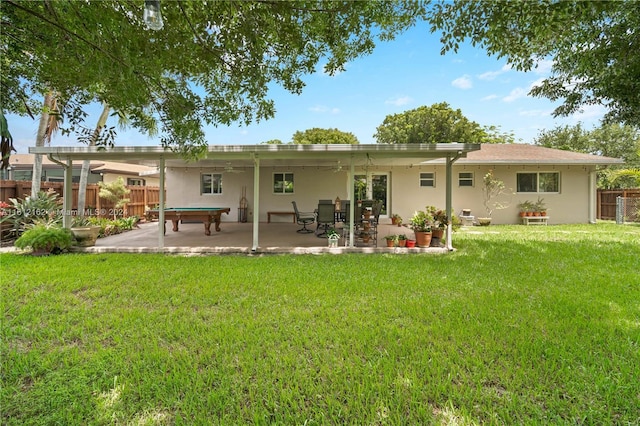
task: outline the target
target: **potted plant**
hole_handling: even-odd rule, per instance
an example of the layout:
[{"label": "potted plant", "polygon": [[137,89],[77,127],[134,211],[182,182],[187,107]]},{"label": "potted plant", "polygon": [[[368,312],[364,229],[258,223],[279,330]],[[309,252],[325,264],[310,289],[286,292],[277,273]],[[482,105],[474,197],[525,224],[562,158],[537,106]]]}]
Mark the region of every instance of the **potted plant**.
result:
[{"label": "potted plant", "polygon": [[328,247],[333,248],[337,248],[340,236],[336,230],[332,228],[327,231],[328,245]]},{"label": "potted plant", "polygon": [[96,225],[92,225],[89,219],[85,217],[77,217],[72,220],[71,232],[75,238],[77,246],[84,247],[93,246],[98,238],[101,227]]},{"label": "potted plant", "polygon": [[39,223],[27,230],[14,242],[15,246],[21,249],[31,248],[34,255],[58,254],[72,245],[74,240],[72,234],[68,229],[55,226],[48,226],[43,223]]},{"label": "potted plant", "polygon": [[534,203],[528,200],[526,200],[518,204],[520,218],[526,216],[533,211],[534,207]]},{"label": "potted plant", "polygon": [[508,193],[508,191],[503,181],[494,176],[493,170],[490,170],[483,178],[483,204],[487,213],[487,217],[478,217],[478,223],[482,226],[486,226],[490,225],[492,218],[492,214],[494,210],[507,208],[509,202],[500,201],[499,197]]},{"label": "potted plant", "polygon": [[409,248],[414,248],[416,244],[416,241],[413,239],[407,239],[406,242],[406,247]]},{"label": "potted plant", "polygon": [[547,214],[547,208],[545,202],[544,204],[544,199],[538,197],[538,199],[536,203],[535,204],[535,211],[539,213],[540,216],[546,216]]},{"label": "potted plant", "polygon": [[396,213],[391,216],[392,224],[393,225],[401,226],[403,221],[402,217],[398,214]]},{"label": "potted plant", "polygon": [[397,246],[398,239],[398,235],[388,235],[384,237],[386,241],[387,245],[387,247],[392,247]]},{"label": "potted plant", "polygon": [[415,211],[411,219],[411,226],[415,234],[416,238],[416,245],[419,247],[429,247],[431,242],[432,234],[433,217],[426,211]]},{"label": "potted plant", "polygon": [[398,247],[405,247],[407,242],[407,239],[406,235],[402,234],[400,234],[399,236],[398,234],[398,239],[397,243]]},{"label": "potted plant", "polygon": [[427,212],[431,215],[433,219],[432,232],[431,247],[438,247],[444,236],[444,233],[448,224],[449,224],[449,219],[445,211],[441,209],[438,209],[434,206],[427,206],[426,208]]}]

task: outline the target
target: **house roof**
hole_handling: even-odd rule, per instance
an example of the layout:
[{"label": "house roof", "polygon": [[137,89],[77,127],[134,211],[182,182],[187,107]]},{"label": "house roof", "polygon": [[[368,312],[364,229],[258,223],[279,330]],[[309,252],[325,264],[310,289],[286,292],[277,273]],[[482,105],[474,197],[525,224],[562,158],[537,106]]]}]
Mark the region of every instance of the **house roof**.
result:
[{"label": "house roof", "polygon": [[164,158],[167,167],[224,167],[229,164],[235,167],[253,167],[254,159],[259,159],[262,166],[324,166],[335,165],[337,160],[343,166],[348,166],[353,159],[354,166],[374,165],[397,166],[407,166],[418,165],[422,163],[443,162],[445,158],[458,158],[456,164],[475,165],[523,164],[578,165],[605,165],[624,164],[622,159],[573,152],[525,144],[481,144],[443,143],[439,144],[387,144],[333,145],[210,145],[207,150],[206,157],[197,161],[185,162],[179,153],[158,146],[152,147],[131,146],[106,149],[91,147],[48,147],[30,148],[31,153],[51,154],[57,160],[110,160],[118,162],[101,161],[104,164],[117,164],[122,166],[123,162],[157,167],[160,158]]},{"label": "house roof", "polygon": [[461,159],[456,163],[477,165],[484,164],[546,164],[569,165],[605,165],[622,164],[625,162],[621,159],[548,148],[536,145],[522,144],[483,144],[480,150],[469,153],[466,158]]},{"label": "house roof", "polygon": [[70,159],[74,161],[88,159],[120,161],[157,166],[159,159],[164,158],[166,167],[223,167],[230,164],[236,167],[253,167],[254,159],[259,159],[262,166],[324,166],[335,165],[338,160],[342,166],[347,166],[353,161],[354,166],[373,165],[416,165],[427,160],[437,158],[462,158],[469,152],[480,149],[480,144],[442,143],[440,144],[376,144],[344,145],[340,144],[316,145],[209,145],[204,158],[197,161],[185,162],[181,154],[161,147],[142,147],[138,146],[118,147],[107,149],[92,147],[47,147],[29,148],[30,153],[47,154],[60,161]]},{"label": "house roof", "polygon": [[[138,176],[140,173],[144,173],[157,170],[154,168],[137,164],[94,160],[90,160],[90,173],[108,173],[130,175]],[[9,161],[11,167],[15,170],[30,170],[33,166],[35,154],[12,154]],[[50,160],[45,155],[42,160],[43,168],[50,169],[60,168],[61,166]],[[80,168],[82,163],[74,163],[74,168]]]}]

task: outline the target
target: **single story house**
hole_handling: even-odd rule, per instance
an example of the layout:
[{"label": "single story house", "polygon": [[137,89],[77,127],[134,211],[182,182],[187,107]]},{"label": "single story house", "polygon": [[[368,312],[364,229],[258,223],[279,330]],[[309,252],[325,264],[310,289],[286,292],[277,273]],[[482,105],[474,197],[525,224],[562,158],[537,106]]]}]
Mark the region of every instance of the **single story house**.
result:
[{"label": "single story house", "polygon": [[[134,164],[96,160],[91,160],[88,178],[89,185],[100,182],[110,183],[122,176],[125,185],[158,186],[158,177],[149,174],[157,173],[157,168]],[[34,154],[14,154],[10,157],[8,170],[3,171],[6,180],[32,180],[34,159]],[[58,164],[44,157],[42,163],[42,180],[49,182],[62,182],[64,178],[64,168]],[[79,183],[82,165],[81,161],[73,164],[72,179],[74,183]]]},{"label": "single story house", "polygon": [[[228,207],[239,214],[223,215],[222,220],[235,221],[240,219],[241,198],[247,201],[246,217],[254,226],[254,249],[258,246],[259,223],[268,221],[269,212],[292,211],[292,201],[296,201],[300,210],[314,210],[321,199],[374,199],[383,201],[382,219],[398,213],[407,223],[414,211],[432,205],[458,213],[468,208],[474,216],[484,216],[482,189],[483,176],[491,169],[495,177],[504,181],[509,193],[500,200],[509,207],[492,212],[493,224],[518,224],[517,204],[522,201],[543,198],[549,210],[549,223],[587,223],[596,221],[596,171],[598,167],[622,163],[623,160],[522,144],[488,145],[455,143],[436,144],[358,145],[210,145],[205,159],[189,162],[182,159],[179,154],[159,147],[116,147],[105,150],[73,147],[51,147],[31,148],[29,152],[45,154],[51,159],[73,167],[73,162],[85,159],[134,163],[158,168],[160,185],[166,187],[165,207]],[[163,246],[163,238],[160,234],[159,247]],[[285,216],[274,220],[292,220]]]}]

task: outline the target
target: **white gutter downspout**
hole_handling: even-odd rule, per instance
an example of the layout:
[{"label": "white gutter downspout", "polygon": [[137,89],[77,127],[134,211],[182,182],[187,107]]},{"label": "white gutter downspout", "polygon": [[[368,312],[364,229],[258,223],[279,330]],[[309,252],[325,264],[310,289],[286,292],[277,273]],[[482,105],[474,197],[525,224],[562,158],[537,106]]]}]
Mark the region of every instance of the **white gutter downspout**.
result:
[{"label": "white gutter downspout", "polygon": [[589,204],[588,208],[589,216],[589,223],[594,224],[596,223],[596,219],[597,213],[596,214],[597,192],[597,180],[595,166],[589,173],[588,177],[589,181],[588,188],[589,186]]},{"label": "white gutter downspout", "polygon": [[164,248],[165,217],[165,161],[164,156],[161,156],[159,162],[160,180],[159,184],[160,188],[159,195],[159,218],[158,222],[159,222],[158,248],[161,253]]},{"label": "white gutter downspout", "polygon": [[69,159],[64,163],[54,158],[52,154],[47,154],[47,158],[51,161],[63,167],[64,171],[63,186],[63,228],[71,228],[72,222],[72,217],[71,213],[73,196],[72,191],[72,160]]},{"label": "white gutter downspout", "polygon": [[259,245],[259,215],[260,209],[259,204],[260,182],[260,160],[256,154],[254,154],[254,205],[253,212],[254,210],[253,225],[253,235],[252,252],[257,252]]},{"label": "white gutter downspout", "polygon": [[[455,161],[461,157],[462,153],[458,152],[452,159],[450,155],[447,155],[446,162],[446,207],[447,217],[451,218],[453,217],[452,204],[452,166]],[[452,220],[450,220],[447,226],[446,239],[446,247],[449,251],[453,251],[452,240]]]}]

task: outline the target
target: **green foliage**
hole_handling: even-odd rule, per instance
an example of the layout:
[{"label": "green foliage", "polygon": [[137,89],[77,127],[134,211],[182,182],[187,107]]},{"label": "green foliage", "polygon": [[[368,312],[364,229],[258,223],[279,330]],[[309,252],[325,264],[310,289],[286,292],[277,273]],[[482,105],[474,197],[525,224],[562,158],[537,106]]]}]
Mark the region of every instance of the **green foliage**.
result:
[{"label": "green foliage", "polygon": [[30,248],[36,251],[42,250],[54,254],[58,254],[64,250],[68,249],[74,242],[74,238],[69,229],[42,224],[38,224],[33,227],[25,231],[15,242],[15,246],[22,249]]},{"label": "green foliage", "polygon": [[498,209],[503,209],[508,207],[508,202],[498,198],[510,192],[503,181],[495,177],[493,170],[489,170],[483,177],[483,204],[487,213],[489,218],[491,217],[494,210]]},{"label": "green foliage", "polygon": [[341,3],[288,1],[276,2],[204,2],[197,0],[160,2],[165,24],[161,31],[148,31],[142,21],[144,1],[107,0],[89,3],[72,0],[41,2],[16,0],[2,2],[0,11],[3,24],[0,40],[2,48],[1,99],[2,110],[22,114],[41,109],[42,93],[49,89],[57,90],[60,103],[75,107],[66,110],[67,121],[80,122],[83,117],[82,105],[96,99],[127,116],[132,127],[145,131],[159,128],[162,145],[183,152],[189,159],[201,155],[206,144],[202,128],[204,124],[246,124],[271,118],[275,113],[275,106],[267,93],[275,84],[297,95],[304,89],[304,75],[317,72],[317,64],[324,63],[324,72],[331,74],[344,70],[344,65],[355,58],[372,52],[377,42],[392,39],[424,16],[424,5],[417,2],[345,2]]},{"label": "green foliage", "polygon": [[477,123],[469,120],[463,115],[460,109],[453,110],[448,104],[443,102],[428,107],[424,106],[398,114],[387,115],[381,125],[377,127],[375,136],[377,143],[388,144],[449,143],[453,142],[470,143],[481,143],[489,141],[489,137],[485,130]]},{"label": "green foliage", "polygon": [[10,231],[13,235],[18,236],[27,229],[37,223],[62,224],[61,200],[56,192],[52,191],[46,192],[41,191],[35,196],[28,196],[21,200],[13,198],[9,198],[10,204],[2,209],[3,213],[0,218],[0,222],[10,224]]},{"label": "green foliage", "polygon": [[612,124],[606,124],[588,131],[578,124],[574,126],[560,126],[550,130],[543,131],[534,139],[535,144],[547,147],[623,159],[625,162],[625,166],[612,166],[598,171],[598,187],[607,189],[630,188],[639,187],[640,185],[636,179],[634,170],[640,166],[640,129],[628,125]]},{"label": "green foliage", "polygon": [[415,211],[413,215],[410,220],[411,227],[414,231],[423,232],[431,232],[433,227],[434,219],[430,212],[423,210],[418,210],[420,211]]},{"label": "green foliage", "polygon": [[619,122],[640,126],[640,91],[637,86],[640,55],[629,53],[637,51],[638,37],[636,29],[640,27],[640,1],[552,1],[548,0],[517,2],[495,1],[459,1],[451,2],[443,0],[431,6],[428,18],[432,32],[440,32],[443,54],[448,51],[457,51],[461,43],[469,39],[472,45],[478,45],[486,49],[489,54],[504,57],[515,69],[530,70],[543,60],[552,60],[552,75],[530,91],[532,95],[546,97],[553,101],[564,99],[563,103],[554,111],[554,115],[571,115],[587,105],[601,104],[609,110],[605,118],[610,122]]},{"label": "green foliage", "polygon": [[115,204],[114,215],[114,219],[116,218],[115,211],[121,208],[131,200],[124,197],[129,194],[130,190],[126,188],[124,181],[122,177],[118,177],[115,181],[109,183],[99,182],[98,184],[100,189],[99,192],[99,196]]},{"label": "green foliage", "polygon": [[97,217],[92,216],[87,218],[88,225],[100,226],[99,237],[104,237],[117,234],[134,229],[139,221],[139,216],[132,216],[121,218],[107,219],[109,218]]},{"label": "green foliage", "polygon": [[314,128],[303,131],[305,132],[297,131],[293,136],[291,141],[295,144],[302,144],[306,145],[311,144],[359,144],[359,142],[355,135],[349,132],[344,132],[337,129],[329,129]]}]

